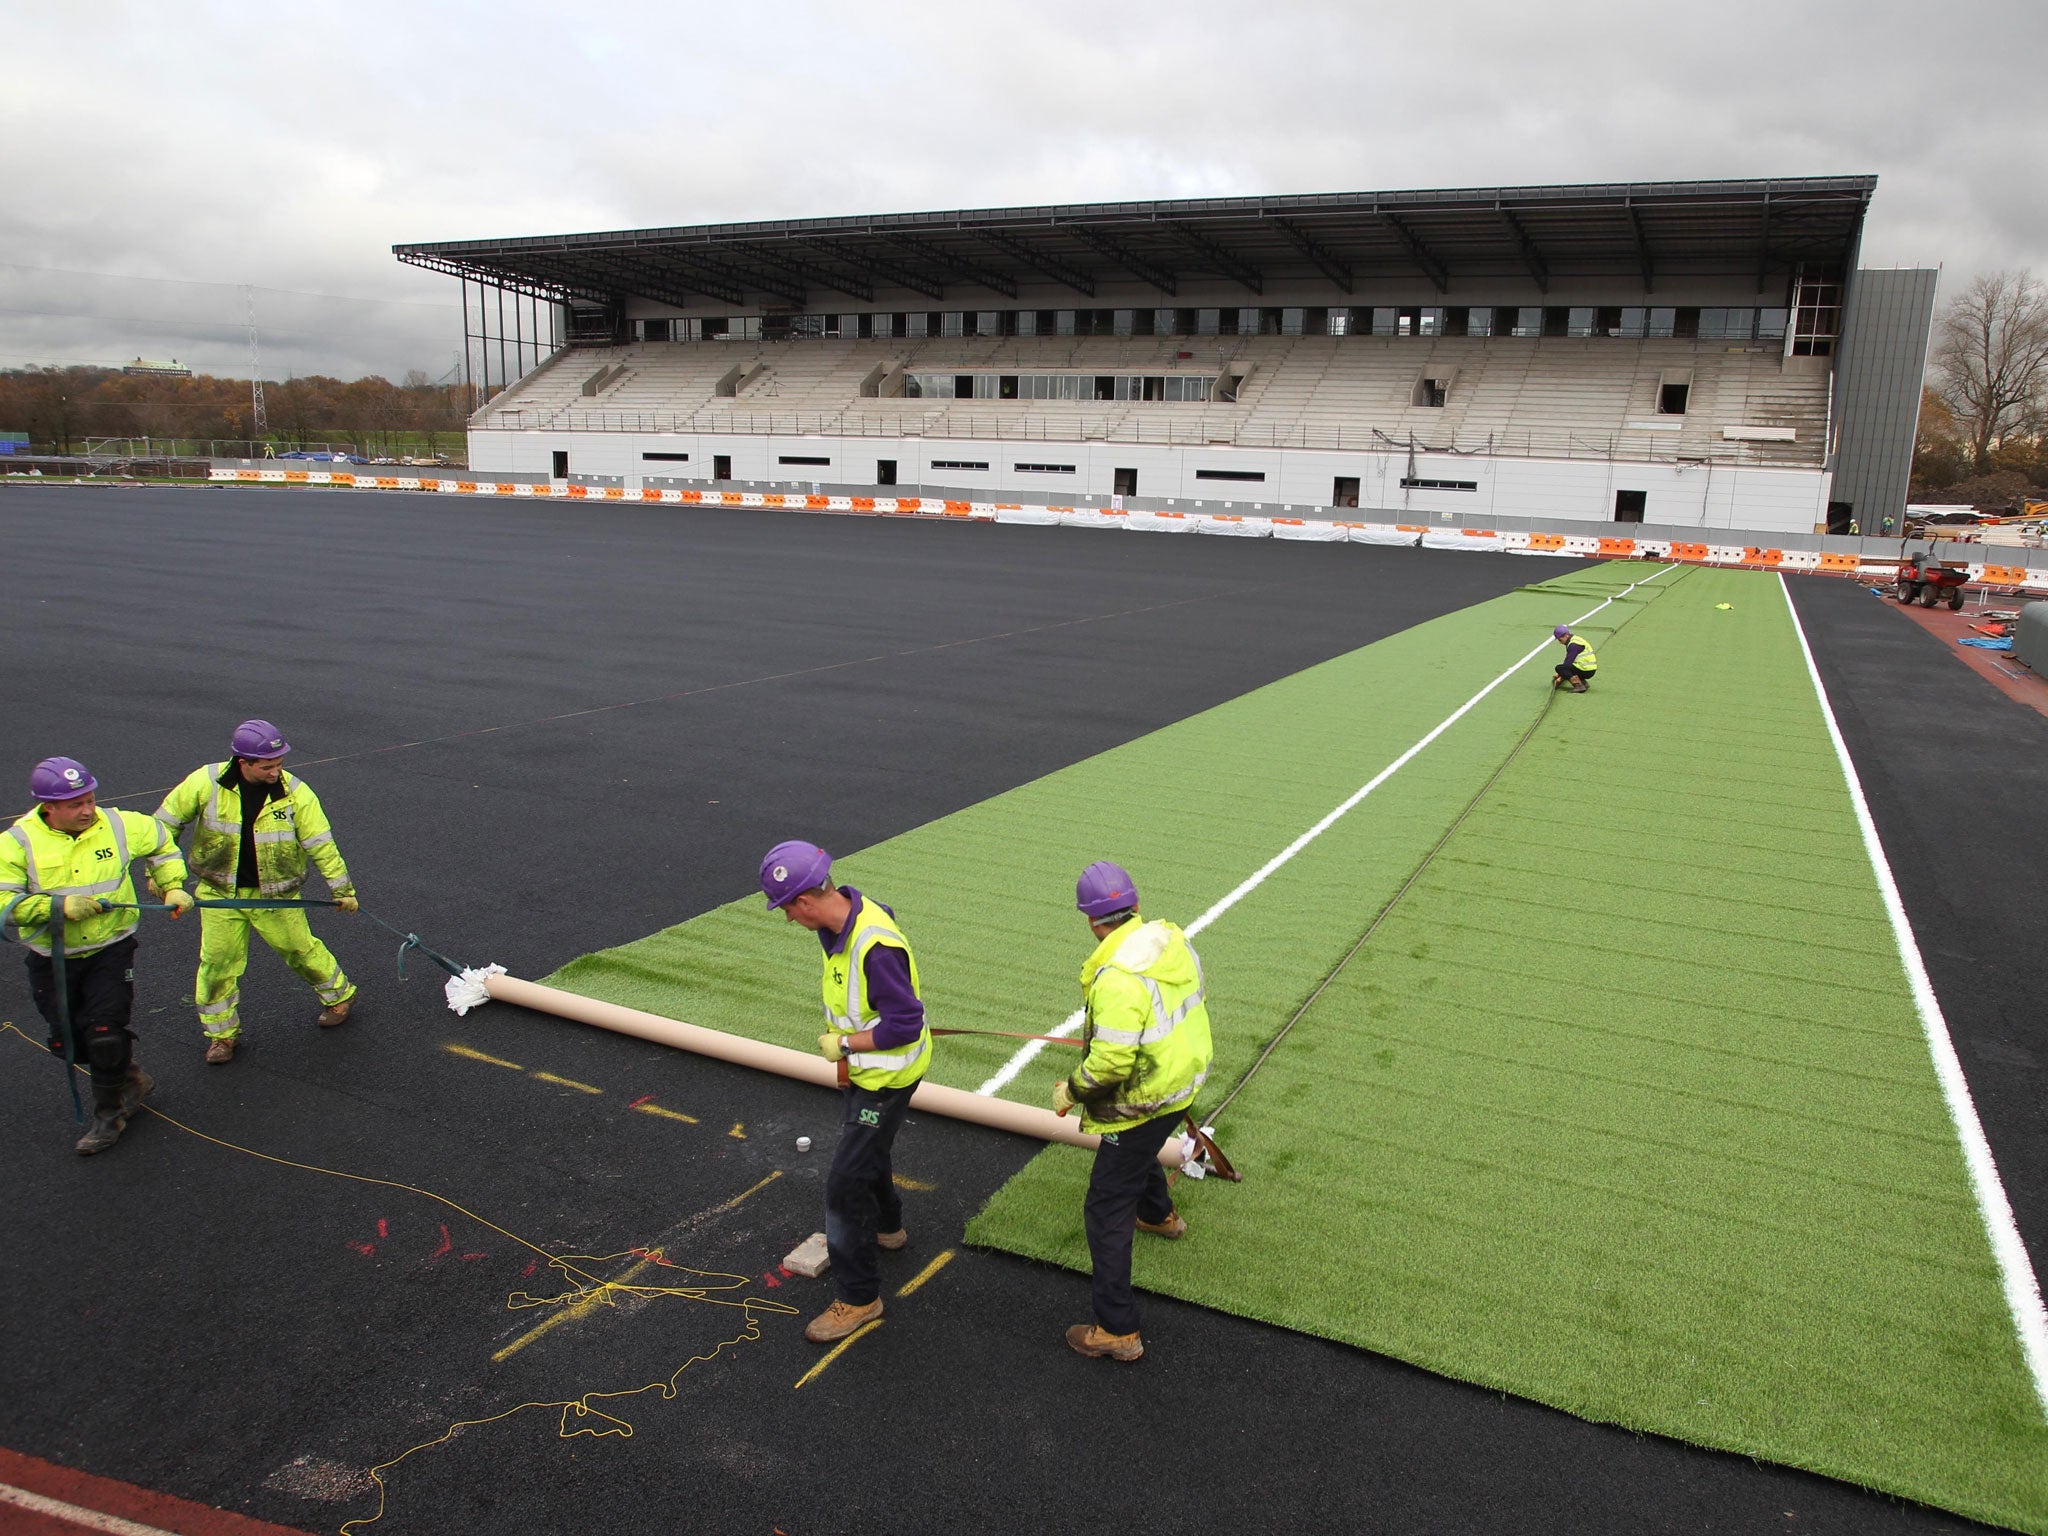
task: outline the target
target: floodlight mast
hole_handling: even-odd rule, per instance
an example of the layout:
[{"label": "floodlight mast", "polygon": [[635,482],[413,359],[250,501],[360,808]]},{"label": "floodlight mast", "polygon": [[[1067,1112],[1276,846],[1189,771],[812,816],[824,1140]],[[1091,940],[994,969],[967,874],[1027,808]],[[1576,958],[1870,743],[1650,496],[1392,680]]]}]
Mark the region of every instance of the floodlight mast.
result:
[{"label": "floodlight mast", "polygon": [[250,358],[252,401],[252,436],[258,441],[268,436],[267,412],[259,363],[258,329],[256,321],[253,285],[244,284]]}]

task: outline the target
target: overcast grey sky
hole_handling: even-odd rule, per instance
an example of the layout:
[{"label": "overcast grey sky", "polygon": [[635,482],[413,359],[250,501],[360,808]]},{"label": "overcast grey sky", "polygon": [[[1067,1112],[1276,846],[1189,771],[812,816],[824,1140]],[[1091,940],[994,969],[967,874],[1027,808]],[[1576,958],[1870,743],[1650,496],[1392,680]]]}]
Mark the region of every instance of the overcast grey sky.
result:
[{"label": "overcast grey sky", "polygon": [[36,5],[0,0],[12,61],[0,105],[11,198],[0,236],[0,367],[164,356],[225,374],[247,369],[243,285],[254,285],[266,375],[447,372],[460,346],[456,283],[396,265],[388,248],[402,242],[725,220],[1102,199],[1574,182],[1877,173],[1865,264],[1945,266],[1944,291],[1979,269],[2048,264],[2048,118],[2039,89],[2048,22],[2045,0],[1724,0],[1692,5],[1611,0],[1445,0],[1423,5],[995,0],[544,5],[511,0]]}]

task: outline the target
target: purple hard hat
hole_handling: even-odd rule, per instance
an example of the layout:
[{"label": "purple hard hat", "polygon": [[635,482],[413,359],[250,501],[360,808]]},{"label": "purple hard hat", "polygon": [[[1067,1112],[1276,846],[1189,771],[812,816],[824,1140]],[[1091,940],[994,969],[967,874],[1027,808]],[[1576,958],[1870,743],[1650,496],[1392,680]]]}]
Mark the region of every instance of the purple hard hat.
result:
[{"label": "purple hard hat", "polygon": [[1090,919],[1099,920],[1114,914],[1135,909],[1139,903],[1134,879],[1122,867],[1107,861],[1096,861],[1083,870],[1076,887],[1077,908]]},{"label": "purple hard hat", "polygon": [[831,865],[830,855],[818,846],[804,841],[792,840],[778,844],[764,857],[760,870],[760,881],[770,909],[780,909],[801,894],[827,884]]},{"label": "purple hard hat", "polygon": [[1554,638],[1562,641],[1570,638],[1572,631],[1568,626],[1559,625],[1554,628],[1553,633]]},{"label": "purple hard hat", "polygon": [[71,799],[96,790],[98,781],[82,763],[67,757],[52,757],[42,761],[32,770],[30,785],[33,798],[40,802],[57,802]]},{"label": "purple hard hat", "polygon": [[231,746],[234,756],[256,760],[281,757],[290,753],[292,749],[275,726],[266,720],[250,719],[241,723],[235,730]]}]

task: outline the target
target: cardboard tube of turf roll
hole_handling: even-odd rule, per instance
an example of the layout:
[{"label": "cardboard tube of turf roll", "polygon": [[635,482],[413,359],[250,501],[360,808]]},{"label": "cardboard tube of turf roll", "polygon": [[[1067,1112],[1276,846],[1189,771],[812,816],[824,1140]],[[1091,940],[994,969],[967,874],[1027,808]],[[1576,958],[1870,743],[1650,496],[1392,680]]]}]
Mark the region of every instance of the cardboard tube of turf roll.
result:
[{"label": "cardboard tube of turf roll", "polygon": [[[835,1067],[817,1055],[745,1038],[496,973],[484,980],[491,998],[823,1087],[837,1088]],[[924,1081],[912,1096],[912,1108],[1035,1138],[1093,1150],[1101,1139],[1080,1129],[1077,1119],[1059,1117],[1051,1111]],[[1187,1154],[1181,1137],[1170,1138],[1159,1159],[1165,1166],[1179,1168]]]}]

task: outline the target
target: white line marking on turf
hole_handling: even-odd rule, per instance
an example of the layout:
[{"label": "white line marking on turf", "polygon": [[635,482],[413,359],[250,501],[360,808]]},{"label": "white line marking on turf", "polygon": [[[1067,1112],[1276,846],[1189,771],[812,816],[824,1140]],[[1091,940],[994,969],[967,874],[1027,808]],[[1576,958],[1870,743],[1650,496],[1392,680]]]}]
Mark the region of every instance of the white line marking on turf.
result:
[{"label": "white line marking on turf", "polygon": [[2004,1292],[2038,1399],[2048,1414],[2048,1310],[1972,1097],[1852,761],[1782,572],[1781,588],[1833,746],[1846,779],[1863,842],[1875,874],[1940,1086],[1964,1153],[1971,1186],[2000,1271]]},{"label": "white line marking on turf", "polygon": [[11,1505],[57,1520],[66,1522],[106,1536],[176,1536],[158,1527],[148,1526],[0,1483],[0,1505]]},{"label": "white line marking on turf", "polygon": [[[1549,642],[1544,642],[1516,661],[1421,738],[1383,770],[1293,841],[1184,929],[1190,938],[1202,932],[1378,788],[1515,673],[1547,649]],[[1045,1041],[1031,1040],[975,1091],[983,1096],[999,1093],[1045,1048]],[[1569,622],[1579,625],[1630,592],[1680,567],[1673,565],[1640,579]],[[1081,1029],[1085,1012],[1077,1009],[1049,1033],[1056,1038],[1068,1038]]]}]

